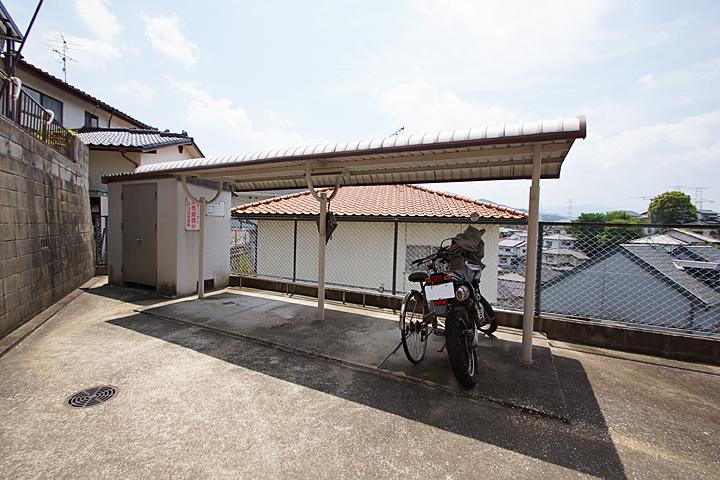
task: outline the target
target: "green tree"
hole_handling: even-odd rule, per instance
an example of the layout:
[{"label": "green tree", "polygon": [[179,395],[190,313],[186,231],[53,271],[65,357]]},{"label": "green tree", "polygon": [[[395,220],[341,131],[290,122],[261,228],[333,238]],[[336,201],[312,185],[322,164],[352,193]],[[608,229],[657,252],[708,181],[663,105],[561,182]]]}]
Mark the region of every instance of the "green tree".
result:
[{"label": "green tree", "polygon": [[628,242],[644,235],[642,227],[627,226],[597,226],[579,225],[585,223],[595,223],[626,224],[630,225],[640,223],[640,219],[636,219],[621,211],[612,211],[605,213],[583,213],[572,223],[579,224],[567,227],[568,233],[576,238],[575,247],[590,257],[598,255],[619,244]]},{"label": "green tree", "polygon": [[652,215],[652,223],[677,224],[682,224],[697,221],[697,209],[691,202],[690,196],[678,191],[668,191],[654,198],[650,206],[650,211]]}]

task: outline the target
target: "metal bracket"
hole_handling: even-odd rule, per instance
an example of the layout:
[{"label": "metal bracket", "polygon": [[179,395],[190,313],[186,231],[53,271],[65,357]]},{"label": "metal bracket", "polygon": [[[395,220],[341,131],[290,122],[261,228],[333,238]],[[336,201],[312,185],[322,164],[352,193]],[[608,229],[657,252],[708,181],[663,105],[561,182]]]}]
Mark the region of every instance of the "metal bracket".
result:
[{"label": "metal bracket", "polygon": [[[186,174],[183,173],[181,176],[182,184],[185,193],[189,199],[196,203],[200,204],[201,200],[197,199],[190,193],[186,183]],[[211,203],[215,202],[222,192],[222,182],[218,180],[218,190],[216,194],[211,200],[205,202],[207,203]]]},{"label": "metal bracket", "polygon": [[[315,190],[312,180],[311,171],[311,167],[310,162],[306,162],[305,169],[305,176],[308,187],[313,197],[319,201],[321,201],[320,197]],[[333,192],[326,200],[331,201],[336,195],[339,190],[341,178],[347,175],[348,173],[346,169],[343,169],[342,173],[336,177],[336,181]]]}]

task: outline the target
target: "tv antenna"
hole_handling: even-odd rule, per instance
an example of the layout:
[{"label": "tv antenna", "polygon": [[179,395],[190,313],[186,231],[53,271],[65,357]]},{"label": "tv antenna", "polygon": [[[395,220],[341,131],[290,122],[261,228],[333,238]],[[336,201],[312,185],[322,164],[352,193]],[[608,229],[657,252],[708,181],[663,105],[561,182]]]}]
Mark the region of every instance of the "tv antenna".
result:
[{"label": "tv antenna", "polygon": [[402,127],[392,134],[389,136],[397,136],[401,135],[404,131],[405,129],[403,125]]},{"label": "tv antenna", "polygon": [[83,46],[73,40],[68,41],[62,33],[59,33],[58,35],[48,38],[48,42],[46,45],[51,47],[53,52],[59,56],[63,63],[63,70],[62,68],[65,83],[67,83],[67,62],[69,61],[77,63],[77,61],[69,56],[68,52],[72,53],[77,52],[87,52],[84,50],[78,49]]}]

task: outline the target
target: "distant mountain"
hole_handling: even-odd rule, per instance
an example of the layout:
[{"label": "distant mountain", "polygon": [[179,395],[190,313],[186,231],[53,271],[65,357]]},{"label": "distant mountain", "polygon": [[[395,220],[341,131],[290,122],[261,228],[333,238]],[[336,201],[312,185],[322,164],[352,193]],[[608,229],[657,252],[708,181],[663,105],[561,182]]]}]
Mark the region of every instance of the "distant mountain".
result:
[{"label": "distant mountain", "polygon": [[563,215],[549,213],[543,212],[542,215],[541,221],[548,222],[559,222],[565,220],[569,220]]},{"label": "distant mountain", "polygon": [[[580,204],[578,205],[573,205],[572,210],[574,219],[582,213],[604,213],[618,209],[594,204]],[[544,217],[550,214],[555,214],[560,215],[564,218],[567,218],[568,206],[546,206],[542,205],[542,212]]]},{"label": "distant mountain", "polygon": [[492,200],[481,198],[476,200],[478,201],[485,202],[505,207],[514,209],[520,211],[527,212],[529,211],[525,208],[520,208],[512,206],[501,204]]}]

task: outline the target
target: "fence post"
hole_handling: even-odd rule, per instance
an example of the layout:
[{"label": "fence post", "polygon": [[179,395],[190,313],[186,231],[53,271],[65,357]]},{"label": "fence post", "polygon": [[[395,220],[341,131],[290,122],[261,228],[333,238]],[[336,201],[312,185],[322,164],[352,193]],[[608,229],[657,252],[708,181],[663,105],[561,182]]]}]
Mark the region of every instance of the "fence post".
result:
[{"label": "fence post", "polygon": [[392,291],[392,295],[396,295],[396,289],[397,267],[397,257],[398,235],[398,222],[397,219],[394,223],[394,237],[393,260],[393,266]]},{"label": "fence post", "polygon": [[294,243],[293,266],[293,283],[297,282],[296,281],[296,277],[297,257],[297,241],[298,223],[296,218],[294,221]]},{"label": "fence post", "polygon": [[535,289],[536,294],[535,299],[534,314],[539,316],[541,307],[541,294],[542,272],[542,259],[544,243],[543,239],[544,229],[544,225],[540,223],[538,231],[537,258],[535,278],[536,278]]}]

